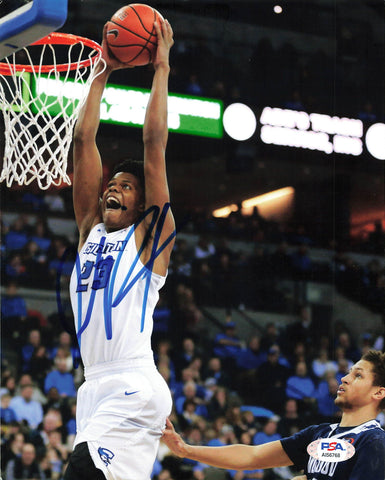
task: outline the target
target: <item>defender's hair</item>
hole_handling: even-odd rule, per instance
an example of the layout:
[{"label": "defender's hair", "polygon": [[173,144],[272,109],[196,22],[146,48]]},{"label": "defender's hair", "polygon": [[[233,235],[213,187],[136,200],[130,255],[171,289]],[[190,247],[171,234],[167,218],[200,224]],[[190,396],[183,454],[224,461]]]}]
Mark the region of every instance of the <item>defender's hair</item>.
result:
[{"label": "defender's hair", "polygon": [[[371,363],[373,367],[372,370],[374,378],[373,383],[374,386],[385,387],[385,354],[380,351],[372,349],[367,352],[363,355],[362,359]],[[385,410],[385,397],[380,403],[380,408]]]}]

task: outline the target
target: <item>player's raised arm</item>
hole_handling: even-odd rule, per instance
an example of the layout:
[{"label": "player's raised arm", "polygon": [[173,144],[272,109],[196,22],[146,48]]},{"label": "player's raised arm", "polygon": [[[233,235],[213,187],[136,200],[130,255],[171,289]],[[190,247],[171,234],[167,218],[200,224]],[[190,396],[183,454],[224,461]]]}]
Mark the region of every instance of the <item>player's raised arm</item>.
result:
[{"label": "player's raised arm", "polygon": [[256,446],[244,445],[232,445],[220,447],[200,446],[193,446],[186,444],[176,432],[171,422],[167,419],[167,424],[162,439],[172,452],[179,457],[185,457],[209,465],[219,468],[235,470],[241,470],[262,469],[292,465],[293,463],[284,450],[280,441],[276,441],[261,445]]},{"label": "player's raised arm", "polygon": [[[167,180],[165,154],[168,137],[167,114],[168,81],[170,68],[169,63],[169,51],[174,42],[172,29],[170,23],[166,20],[155,24],[158,41],[158,45],[155,59],[153,63],[155,71],[143,129],[145,189],[145,209],[156,205],[161,210],[170,200]],[[154,271],[163,276],[166,272],[173,243],[172,241],[155,262]],[[160,245],[174,232],[175,226],[172,214],[169,209],[160,237]]]},{"label": "player's raised arm", "polygon": [[81,247],[93,225],[100,221],[100,208],[99,204],[102,185],[102,164],[96,142],[96,137],[100,120],[100,104],[107,81],[111,72],[116,69],[128,67],[109,56],[105,41],[106,33],[106,25],[103,32],[103,59],[96,68],[95,77],[92,83],[86,100],[81,110],[74,131],[73,146],[74,156],[73,201],[76,220],[80,235],[79,247]]}]

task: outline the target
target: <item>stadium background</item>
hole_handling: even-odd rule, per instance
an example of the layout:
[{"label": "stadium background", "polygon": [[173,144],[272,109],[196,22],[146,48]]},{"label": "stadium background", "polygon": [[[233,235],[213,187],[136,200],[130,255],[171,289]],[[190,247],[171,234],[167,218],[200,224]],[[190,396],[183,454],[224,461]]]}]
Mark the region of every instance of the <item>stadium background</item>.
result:
[{"label": "stadium background", "polygon": [[[172,419],[191,442],[259,442],[271,437],[270,428],[283,436],[313,422],[337,417],[329,402],[334,380],[370,346],[384,349],[384,162],[372,156],[365,147],[359,156],[264,144],[259,136],[259,123],[255,134],[244,142],[236,141],[225,133],[220,139],[170,133],[167,158],[172,205],[180,231],[170,267],[169,278],[156,313],[154,337],[155,358],[173,390],[176,409]],[[375,123],[384,123],[384,4],[381,0],[276,2],[264,1],[203,2],[186,0],[153,4],[173,25],[175,41],[171,54],[170,92],[222,100],[224,108],[238,101],[251,107],[258,121],[263,108],[267,106],[363,120],[364,129]],[[22,383],[34,384],[34,396],[40,390],[45,422],[36,427],[2,417],[2,447],[8,460],[12,436],[21,430],[25,441],[33,441],[47,478],[60,478],[70,448],[73,431],[74,396],[63,388],[66,381],[82,382],[82,368],[73,369],[73,352],[61,333],[72,320],[65,281],[71,268],[76,237],[70,187],[41,192],[34,188],[6,188],[2,184],[2,393],[19,396]],[[102,24],[122,5],[118,1],[69,0],[69,17],[61,30],[101,41]],[[237,474],[170,459],[161,448],[154,479],[211,478],[221,477],[288,478],[295,472],[272,471]],[[101,124],[97,141],[107,170],[124,156],[141,157],[141,129]],[[291,185],[296,191],[289,204],[273,204],[264,216],[262,207],[249,217],[238,211],[225,218],[213,218],[212,210]],[[151,66],[113,73],[112,83],[141,88],[150,88]],[[65,371],[56,385],[47,387],[46,376],[60,364],[60,355],[66,360]],[[240,342],[231,349],[222,348],[221,340],[235,336]],[[213,357],[220,358],[223,372],[212,372]],[[304,362],[308,371],[305,377],[296,370]],[[62,307],[58,309],[55,291],[60,290]],[[319,360],[326,350],[330,364]],[[196,352],[181,353],[194,343]],[[325,370],[329,367],[336,370],[330,379]],[[60,431],[60,442],[48,429]],[[283,12],[276,14],[273,7],[280,4]],[[286,413],[290,408],[298,411],[298,416]],[[45,427],[50,418],[55,426]]]}]

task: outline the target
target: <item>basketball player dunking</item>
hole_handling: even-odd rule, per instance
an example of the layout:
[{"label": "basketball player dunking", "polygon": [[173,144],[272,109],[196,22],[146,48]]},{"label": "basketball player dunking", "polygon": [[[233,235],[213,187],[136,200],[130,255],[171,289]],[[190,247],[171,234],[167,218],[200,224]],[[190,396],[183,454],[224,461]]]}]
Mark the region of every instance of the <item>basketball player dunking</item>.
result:
[{"label": "basketball player dunking", "polygon": [[156,369],[151,348],[152,314],[158,299],[158,291],[164,284],[175,234],[175,225],[169,205],[169,194],[166,175],[165,152],[168,137],[167,120],[167,102],[169,67],[169,52],[173,42],[173,31],[166,19],[156,26],[158,44],[154,67],[154,76],[143,129],[144,162],[125,161],[115,167],[106,190],[102,192],[102,166],[95,140],[99,122],[100,101],[108,78],[113,70],[128,67],[109,56],[106,45],[106,27],[103,36],[103,56],[107,65],[104,72],[101,66],[81,112],[74,132],[74,166],[73,197],[76,220],[79,231],[78,255],[71,279],[70,290],[76,328],[86,379],[78,391],[77,408],[77,434],[74,448],[64,478],[68,480],[95,480],[107,478],[112,480],[149,480],[156,454],[159,441],[172,405],[171,395],[166,383]]},{"label": "basketball player dunking", "polygon": [[236,445],[220,447],[194,446],[187,445],[175,431],[169,419],[163,439],[175,455],[196,460],[205,464],[232,470],[246,470],[294,465],[299,469],[304,469],[304,475],[295,478],[299,480],[383,480],[385,476],[385,433],[376,419],[381,410],[385,408],[385,354],[372,349],[362,357],[342,380],[335,402],[343,411],[340,424],[323,424],[309,427],[287,438],[258,446]]}]

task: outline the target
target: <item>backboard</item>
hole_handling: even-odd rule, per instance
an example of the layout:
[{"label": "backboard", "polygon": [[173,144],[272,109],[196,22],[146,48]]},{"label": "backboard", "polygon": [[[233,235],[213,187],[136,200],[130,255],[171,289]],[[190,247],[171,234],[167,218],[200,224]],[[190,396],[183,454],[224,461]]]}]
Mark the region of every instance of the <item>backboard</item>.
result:
[{"label": "backboard", "polygon": [[67,17],[68,0],[5,0],[1,9],[6,12],[0,19],[0,60],[6,57],[37,40],[42,38],[61,27],[64,23]]}]

